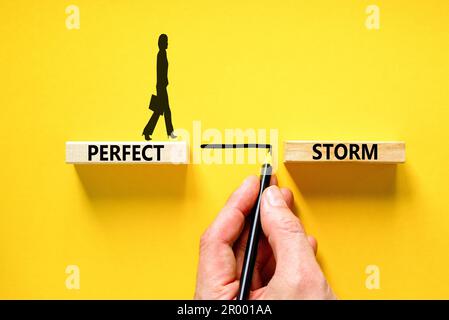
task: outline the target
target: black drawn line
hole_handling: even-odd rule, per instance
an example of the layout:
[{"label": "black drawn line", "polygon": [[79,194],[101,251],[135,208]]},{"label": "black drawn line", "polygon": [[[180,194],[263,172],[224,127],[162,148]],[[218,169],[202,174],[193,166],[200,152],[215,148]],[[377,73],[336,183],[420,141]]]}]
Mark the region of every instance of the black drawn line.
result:
[{"label": "black drawn line", "polygon": [[201,148],[206,149],[236,149],[241,148],[245,149],[252,148],[268,149],[270,154],[272,153],[272,148],[271,144],[248,143],[247,143],[243,143],[245,144],[201,144]]}]

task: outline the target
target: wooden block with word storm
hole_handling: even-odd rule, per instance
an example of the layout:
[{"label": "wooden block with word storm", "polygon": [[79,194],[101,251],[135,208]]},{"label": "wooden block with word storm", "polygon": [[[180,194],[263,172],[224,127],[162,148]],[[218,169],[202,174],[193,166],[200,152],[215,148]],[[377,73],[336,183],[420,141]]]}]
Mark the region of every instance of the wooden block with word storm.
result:
[{"label": "wooden block with word storm", "polygon": [[350,162],[385,163],[401,163],[405,162],[405,142],[381,142],[369,141],[365,142],[355,141],[309,141],[289,140],[284,142],[284,162]]}]

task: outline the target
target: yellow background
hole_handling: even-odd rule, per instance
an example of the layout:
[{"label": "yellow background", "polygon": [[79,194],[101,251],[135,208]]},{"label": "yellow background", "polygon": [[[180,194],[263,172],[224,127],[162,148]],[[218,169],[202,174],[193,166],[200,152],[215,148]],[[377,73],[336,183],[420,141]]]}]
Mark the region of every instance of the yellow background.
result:
[{"label": "yellow background", "polygon": [[[1,105],[0,298],[189,298],[193,295],[200,234],[214,218],[230,192],[249,174],[258,173],[257,165],[225,165],[76,167],[65,163],[65,140],[142,140],[140,134],[150,114],[147,105],[150,94],[155,91],[155,69],[158,34],[169,34],[169,94],[175,128],[192,129],[192,121],[200,120],[203,128],[278,128],[280,141],[291,139],[404,140],[407,144],[407,164],[395,166],[323,165],[279,166],[279,183],[294,190],[297,208],[307,230],[319,241],[319,259],[334,290],[342,298],[449,298],[449,196],[448,192],[449,40],[449,1],[88,1],[0,1],[0,35]],[[77,264],[81,271],[81,290],[65,289],[66,265]],[[380,6],[380,31],[365,28],[366,8],[370,3]],[[81,30],[67,30],[65,8],[70,4],[79,5]],[[380,267],[380,290],[367,290],[365,268],[373,264]],[[166,139],[162,120],[155,131],[155,139]]]}]

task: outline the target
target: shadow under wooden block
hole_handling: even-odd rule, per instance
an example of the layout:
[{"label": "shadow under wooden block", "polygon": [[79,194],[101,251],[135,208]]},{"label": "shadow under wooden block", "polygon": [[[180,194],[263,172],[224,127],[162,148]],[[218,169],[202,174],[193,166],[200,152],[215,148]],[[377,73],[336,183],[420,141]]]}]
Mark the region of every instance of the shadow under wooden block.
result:
[{"label": "shadow under wooden block", "polygon": [[166,198],[173,199],[173,201],[180,201],[179,198],[185,194],[186,182],[187,165],[161,164],[149,166],[148,165],[132,164],[99,165],[91,164],[73,165],[77,173],[86,193],[91,200],[114,199],[134,199],[139,198],[143,199]]},{"label": "shadow under wooden block", "polygon": [[305,196],[321,196],[330,197],[334,196],[357,197],[394,197],[396,190],[397,164],[377,164],[350,162],[340,163],[320,162],[314,163],[285,163],[287,170],[296,184],[300,192]]}]

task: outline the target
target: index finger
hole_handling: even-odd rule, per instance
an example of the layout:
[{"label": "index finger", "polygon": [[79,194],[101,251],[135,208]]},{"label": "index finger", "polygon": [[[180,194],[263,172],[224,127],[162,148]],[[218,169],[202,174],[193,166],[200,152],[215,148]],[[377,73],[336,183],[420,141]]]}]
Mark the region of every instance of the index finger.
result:
[{"label": "index finger", "polygon": [[231,245],[237,240],[244,226],[245,218],[251,211],[257,198],[260,186],[260,182],[258,176],[248,176],[241,185],[229,198],[227,202],[207,231],[210,237],[208,237],[210,241],[217,241]]}]

